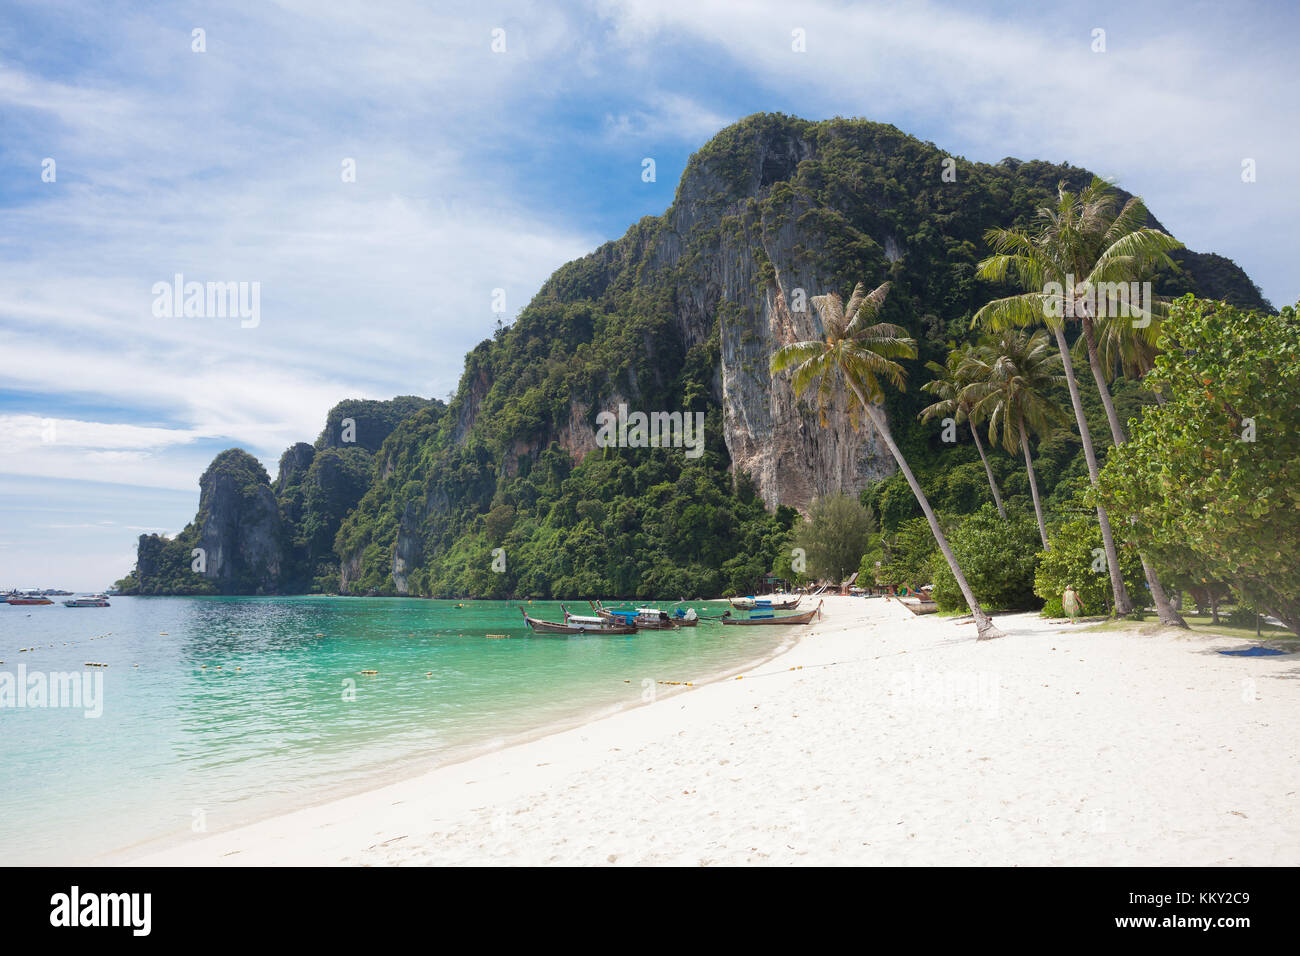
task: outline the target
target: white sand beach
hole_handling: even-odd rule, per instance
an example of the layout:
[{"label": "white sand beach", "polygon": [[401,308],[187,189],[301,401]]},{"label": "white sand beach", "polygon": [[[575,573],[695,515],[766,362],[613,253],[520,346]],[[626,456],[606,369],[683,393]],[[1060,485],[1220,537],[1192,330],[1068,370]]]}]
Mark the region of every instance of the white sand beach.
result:
[{"label": "white sand beach", "polygon": [[[1300,711],[1300,656],[1230,657],[1216,651],[1246,645],[1232,638],[1105,631],[1045,622],[1031,614],[997,617],[1007,638],[976,643],[971,626],[933,615],[920,617],[885,599],[829,598],[824,615],[791,651],[736,678],[670,693],[645,706],[364,793],[183,844],[129,861],[149,865],[634,864],[1300,865],[1300,764],[1295,729]],[[671,674],[659,679],[691,681],[701,675]]]}]

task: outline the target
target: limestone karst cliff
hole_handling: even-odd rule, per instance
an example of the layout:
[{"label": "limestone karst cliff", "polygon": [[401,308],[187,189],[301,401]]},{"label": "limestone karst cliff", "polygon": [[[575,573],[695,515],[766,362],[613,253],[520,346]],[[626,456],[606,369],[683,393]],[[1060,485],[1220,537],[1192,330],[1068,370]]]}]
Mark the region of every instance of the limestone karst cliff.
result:
[{"label": "limestone karst cliff", "polygon": [[[918,376],[954,342],[969,338],[969,316],[999,290],[975,278],[987,228],[1025,223],[1062,180],[1075,188],[1092,177],[1085,169],[1039,162],[970,163],[888,126],[860,120],[811,121],[760,113],[725,129],[691,158],[666,213],[636,222],[623,237],[557,269],[515,323],[469,352],[459,389],[448,405],[411,398],[338,405],[314,446],[298,444],[284,454],[271,494],[280,514],[245,523],[219,509],[200,523],[199,536],[268,570],[259,588],[480,596],[681,595],[744,587],[770,568],[793,513],[829,491],[857,492],[893,472],[893,461],[870,432],[850,429],[842,402],[832,406],[825,426],[767,367],[772,352],[785,342],[821,336],[813,296],[891,281],[882,319],[906,327],[919,343],[908,392],[888,394],[885,407],[901,443],[924,459],[934,430],[916,423]],[[598,449],[597,415],[622,406],[648,411],[687,411],[705,414],[705,453],[690,460],[678,449]],[[1266,308],[1249,278],[1227,259],[1187,251],[1181,272],[1162,277],[1161,293],[1197,292]],[[158,543],[141,543],[140,567],[157,560]],[[934,469],[954,469],[966,461],[960,448]],[[344,439],[344,419],[356,426],[350,440]]]}]

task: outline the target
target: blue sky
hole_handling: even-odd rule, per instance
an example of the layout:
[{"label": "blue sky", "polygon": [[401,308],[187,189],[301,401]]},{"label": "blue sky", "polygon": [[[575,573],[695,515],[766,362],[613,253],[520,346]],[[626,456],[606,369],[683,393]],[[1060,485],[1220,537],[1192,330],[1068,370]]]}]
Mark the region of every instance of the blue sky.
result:
[{"label": "blue sky", "polygon": [[[0,586],[104,587],[130,567],[141,530],[177,531],[197,510],[197,478],[216,451],[239,444],[274,466],[291,441],[315,439],[329,407],[345,397],[446,396],[455,388],[465,352],[493,330],[492,289],[505,289],[507,317],[515,316],[554,268],[667,207],[688,156],[722,126],[758,110],[882,120],[972,161],[1039,158],[1085,165],[1143,196],[1161,221],[1192,248],[1232,256],[1278,306],[1300,299],[1295,222],[1300,210],[1300,74],[1293,55],[1298,16],[1288,5],[947,3],[604,2],[559,4],[357,2],[107,3],[8,0],[0,14],[0,508]],[[189,280],[260,283],[260,324],[242,329],[237,318],[156,318],[151,287],[179,272]],[[642,181],[642,158],[656,159],[657,181]],[[1244,158],[1255,159],[1257,181],[1240,181]],[[356,182],[342,182],[343,160],[355,160]],[[1105,30],[1106,52],[1092,52],[1094,29]],[[803,30],[807,52],[792,50],[793,30]],[[504,30],[505,52],[492,51],[493,30]],[[55,160],[55,181],[41,180],[45,159]],[[204,30],[205,52],[192,50],[194,29]]]}]

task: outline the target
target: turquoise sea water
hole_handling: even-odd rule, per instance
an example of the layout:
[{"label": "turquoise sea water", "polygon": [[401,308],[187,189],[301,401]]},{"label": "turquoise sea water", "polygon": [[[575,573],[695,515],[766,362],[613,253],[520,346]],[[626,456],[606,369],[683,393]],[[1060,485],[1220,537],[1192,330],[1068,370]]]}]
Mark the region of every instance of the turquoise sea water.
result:
[{"label": "turquoise sea water", "polygon": [[[643,631],[632,637],[534,637],[521,619],[518,603],[303,597],[299,598],[113,598],[110,609],[0,606],[0,679],[24,665],[29,686],[33,675],[92,674],[102,681],[102,716],[87,718],[85,707],[0,707],[0,863],[86,863],[113,851],[150,848],[193,836],[199,825],[211,833],[268,815],[356,791],[598,714],[643,702],[643,680],[703,681],[765,658],[798,635],[785,628],[727,628],[707,623],[674,631]],[[560,620],[559,602],[528,605],[534,617]],[[706,614],[721,613],[720,606],[696,604]]]}]

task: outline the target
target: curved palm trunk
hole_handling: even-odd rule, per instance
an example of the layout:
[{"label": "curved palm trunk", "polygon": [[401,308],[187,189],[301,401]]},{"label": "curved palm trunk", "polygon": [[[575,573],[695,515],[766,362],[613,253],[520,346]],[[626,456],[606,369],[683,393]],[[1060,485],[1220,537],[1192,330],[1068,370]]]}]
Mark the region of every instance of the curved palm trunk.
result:
[{"label": "curved palm trunk", "polygon": [[[1092,484],[1096,486],[1098,482],[1099,469],[1071,360],[1062,325],[1052,329],[1060,353]],[[1103,540],[1116,613],[1123,615],[1131,613],[1133,606],[1123,581],[1113,536],[1107,513],[1100,504],[1096,508]]]},{"label": "curved palm trunk", "polygon": [[1081,316],[1081,323],[1090,367],[1107,416],[1113,440],[1116,445],[1123,443],[1127,438],[1120,422],[1105,377],[1101,361],[1094,327],[1089,316]]},{"label": "curved palm trunk", "polygon": [[1000,517],[1005,521],[1007,516],[997,485],[974,423],[968,420],[969,426],[977,448],[984,466],[994,501]]},{"label": "curved palm trunk", "polygon": [[1018,418],[1020,440],[1024,456],[1036,516],[1044,551],[1050,550],[1035,473],[1030,454],[1028,437],[1022,414]]},{"label": "curved palm trunk", "polygon": [[926,518],[936,542],[945,558],[972,613],[977,629],[977,639],[984,640],[1005,636],[995,625],[976,599],[964,575],[928,501],[900,450],[894,440],[884,417],[874,404],[869,403],[855,384],[850,383],[865,412],[895,458]]},{"label": "curved palm trunk", "polygon": [[[1090,318],[1083,315],[1081,321],[1090,367],[1105,409],[1115,445],[1124,444],[1127,436],[1118,418],[1100,359],[1094,327]],[[1154,569],[1144,554],[1140,554],[1145,576],[1156,608],[1159,620],[1166,625],[1187,629],[1188,625],[1182,617],[1173,607]]]}]

